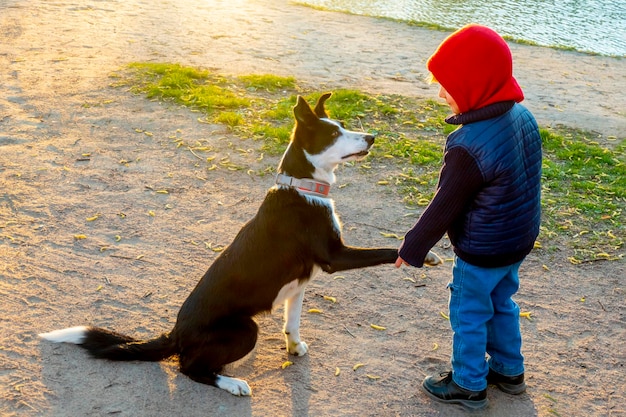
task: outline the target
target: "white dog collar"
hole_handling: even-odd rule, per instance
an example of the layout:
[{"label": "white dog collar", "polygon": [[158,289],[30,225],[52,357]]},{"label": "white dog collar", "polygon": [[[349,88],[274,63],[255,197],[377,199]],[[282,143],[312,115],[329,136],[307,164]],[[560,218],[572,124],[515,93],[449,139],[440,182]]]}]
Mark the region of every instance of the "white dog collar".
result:
[{"label": "white dog collar", "polygon": [[304,193],[323,197],[327,197],[331,187],[329,183],[314,180],[312,179],[300,179],[278,173],[276,177],[276,184],[289,186],[295,188],[299,191]]}]

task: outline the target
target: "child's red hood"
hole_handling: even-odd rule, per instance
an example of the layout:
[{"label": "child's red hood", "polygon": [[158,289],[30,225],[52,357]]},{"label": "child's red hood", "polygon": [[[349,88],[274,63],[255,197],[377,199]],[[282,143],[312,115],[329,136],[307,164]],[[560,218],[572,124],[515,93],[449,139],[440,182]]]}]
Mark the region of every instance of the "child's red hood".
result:
[{"label": "child's red hood", "polygon": [[503,38],[491,29],[484,26],[472,24],[463,27],[446,38],[427,62],[427,67],[434,77],[447,91],[455,100],[461,113],[471,110],[475,110],[496,102],[513,100],[520,103],[524,98],[523,92],[512,74],[512,58],[510,50]]}]

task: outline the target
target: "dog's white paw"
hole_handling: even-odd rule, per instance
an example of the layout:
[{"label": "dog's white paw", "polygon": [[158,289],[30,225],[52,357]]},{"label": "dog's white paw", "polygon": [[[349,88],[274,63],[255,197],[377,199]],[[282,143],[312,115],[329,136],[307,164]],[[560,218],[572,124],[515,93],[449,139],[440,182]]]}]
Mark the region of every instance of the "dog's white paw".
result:
[{"label": "dog's white paw", "polygon": [[239,396],[247,396],[251,395],[251,389],[246,381],[239,379],[225,376],[221,375],[218,375],[215,380],[215,384],[218,388],[223,389],[234,395]]},{"label": "dog's white paw", "polygon": [[431,251],[429,251],[424,261],[425,264],[431,266],[435,266],[443,263],[443,260],[435,253]]},{"label": "dog's white paw", "polygon": [[293,341],[295,342],[288,342],[288,352],[293,355],[296,356],[301,356],[305,355],[308,351],[308,346],[305,342],[301,341],[297,342]]}]

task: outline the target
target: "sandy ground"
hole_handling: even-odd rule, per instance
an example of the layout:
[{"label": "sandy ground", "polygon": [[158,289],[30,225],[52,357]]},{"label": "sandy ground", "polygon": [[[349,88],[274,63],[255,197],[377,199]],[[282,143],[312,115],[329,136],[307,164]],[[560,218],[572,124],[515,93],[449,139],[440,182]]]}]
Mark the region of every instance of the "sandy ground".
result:
[{"label": "sandy ground", "polygon": [[[258,318],[262,330],[255,351],[228,370],[230,374],[247,379],[254,391],[251,398],[239,398],[180,376],[174,362],[123,364],[92,360],[77,347],[44,343],[35,336],[40,332],[72,325],[95,324],[145,338],[170,329],[181,303],[217,253],[207,247],[228,244],[242,225],[254,213],[272,179],[224,169],[209,171],[184,147],[176,148],[175,140],[214,146],[215,156],[247,164],[256,170],[277,164],[276,158],[259,159],[258,144],[235,137],[223,128],[199,123],[194,112],[149,101],[109,86],[111,73],[130,61],[165,61],[205,67],[224,74],[267,73],[296,77],[303,89],[357,88],[373,92],[435,97],[437,88],[424,83],[425,61],[445,35],[384,20],[312,10],[280,0],[241,0],[196,2],[189,0],[85,0],[81,1],[5,0],[0,5],[0,403],[1,416],[462,416],[468,414],[459,408],[432,403],[418,388],[424,376],[448,369],[451,332],[440,312],[446,312],[450,263],[437,268],[395,270],[390,265],[318,278],[309,288],[304,307],[322,309],[322,314],[304,314],[302,332],[311,349],[304,358],[288,358],[283,345],[281,310]],[[553,253],[534,251],[522,268],[522,287],[516,299],[524,311],[532,311],[533,321],[522,319],[529,391],[515,398],[489,388],[490,407],[474,416],[626,416],[626,302],[624,262],[598,262],[575,266],[567,262],[568,248]],[[626,133],[626,66],[623,60],[512,44],[516,75],[526,93],[526,103],[544,126],[561,124],[596,131],[599,141],[610,143]],[[345,166],[338,174],[341,186],[332,192],[342,219],[347,243],[366,246],[397,246],[397,241],[383,237],[380,232],[404,233],[419,213],[404,206],[399,196],[374,184],[393,168],[375,163],[369,175]],[[453,256],[444,239],[435,250],[445,258]],[[387,327],[386,332],[371,329],[370,322]],[[280,364],[289,359],[295,364],[283,370]],[[323,295],[337,297],[337,304],[324,300]]]}]

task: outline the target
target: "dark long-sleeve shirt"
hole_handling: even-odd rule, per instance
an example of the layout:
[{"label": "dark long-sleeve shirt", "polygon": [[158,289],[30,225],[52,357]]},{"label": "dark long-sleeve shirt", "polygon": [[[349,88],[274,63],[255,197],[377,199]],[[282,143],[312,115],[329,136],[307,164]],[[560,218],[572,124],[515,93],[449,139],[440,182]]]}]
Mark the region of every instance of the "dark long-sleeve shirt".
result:
[{"label": "dark long-sleeve shirt", "polygon": [[442,237],[471,201],[474,194],[481,188],[483,181],[482,175],[473,157],[465,150],[461,148],[455,148],[445,153],[443,166],[441,170],[437,190],[432,200],[414,227],[407,233],[400,249],[400,256],[411,265],[421,267],[428,252]]}]

